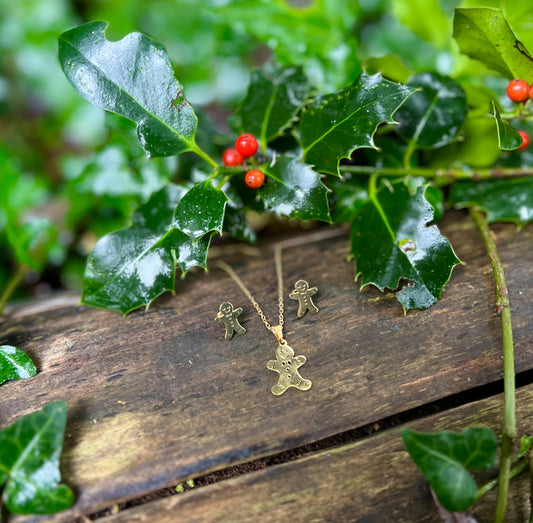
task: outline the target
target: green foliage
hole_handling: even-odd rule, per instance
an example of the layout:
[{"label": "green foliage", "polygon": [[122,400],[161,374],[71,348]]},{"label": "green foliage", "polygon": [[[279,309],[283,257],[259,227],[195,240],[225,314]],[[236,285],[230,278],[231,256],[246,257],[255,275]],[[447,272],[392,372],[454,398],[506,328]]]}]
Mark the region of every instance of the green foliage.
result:
[{"label": "green foliage", "polygon": [[266,151],[267,144],[281,135],[285,129],[289,127],[306,101],[310,91],[310,84],[300,67],[285,68],[268,64],[263,69],[253,72],[246,96],[237,112],[237,117],[239,121],[238,128],[240,133],[247,132],[256,136],[263,150]]},{"label": "green foliage", "polygon": [[509,122],[502,119],[500,112],[493,102],[493,110],[498,136],[498,142],[500,150],[513,150],[518,148],[522,143],[522,139],[520,135],[516,130]]},{"label": "green foliage", "polygon": [[327,198],[327,189],[321,181],[321,175],[309,166],[294,158],[285,155],[276,158],[276,162],[265,167],[265,174],[271,178],[260,191],[260,195],[267,207],[280,215],[303,220],[319,220],[329,222],[330,216]]},{"label": "green foliage", "polygon": [[526,177],[509,180],[490,180],[478,182],[462,182],[453,186],[449,199],[451,203],[458,207],[478,206],[486,212],[489,222],[512,222],[523,225],[533,220],[533,178]]},{"label": "green foliage", "polygon": [[396,296],[406,311],[415,308],[421,309],[429,307],[440,298],[444,285],[448,282],[453,267],[460,262],[455,255],[448,241],[442,236],[435,225],[427,226],[434,218],[433,208],[424,196],[424,187],[419,187],[414,195],[410,194],[408,188],[402,182],[389,186],[382,186],[379,190],[370,192],[370,198],[358,212],[351,224],[351,254],[355,260],[356,278],[362,277],[362,287],[372,284],[383,290],[396,290],[402,281],[406,282]]},{"label": "green foliage", "polygon": [[323,89],[330,90],[339,88],[355,78],[360,71],[360,67],[356,57],[357,41],[349,35],[359,10],[355,0],[312,0],[309,5],[301,8],[293,6],[285,0],[231,0],[216,10],[241,31],[251,34],[271,48],[279,62],[288,65],[303,65],[308,76]]},{"label": "green foliage", "polygon": [[463,53],[482,62],[488,67],[498,72],[509,79],[521,78],[530,83],[533,82],[533,71],[531,58],[527,56],[527,50],[514,34],[501,10],[488,8],[472,8],[468,9],[455,9],[454,30],[453,35]]},{"label": "green foliage", "polygon": [[453,79],[427,72],[413,76],[408,82],[408,86],[417,90],[403,105],[397,113],[397,118],[400,123],[396,131],[407,140],[410,148],[435,148],[443,146],[456,139],[467,114],[466,97],[460,86]]},{"label": "green foliage", "polygon": [[207,252],[213,232],[221,233],[227,196],[207,182],[201,182],[188,189],[170,184],[154,195],[132,218],[132,224],[129,228],[109,234],[99,240],[88,261],[84,281],[82,302],[97,307],[120,311],[125,314],[143,305],[148,307],[155,298],[167,290],[174,291],[176,264],[185,273],[195,266],[205,267]]},{"label": "green foliage", "polygon": [[458,434],[448,431],[436,433],[422,433],[407,429],[402,430],[403,441],[411,457],[433,489],[443,507],[450,511],[462,511],[470,507],[476,499],[477,489],[476,483],[468,471],[487,470],[496,465],[498,442],[495,434],[488,427],[477,427],[467,429]]},{"label": "green foliage", "polygon": [[149,156],[164,156],[175,155],[196,149],[195,138],[197,123],[196,115],[184,95],[182,86],[176,81],[170,59],[163,47],[141,33],[133,33],[118,42],[109,42],[105,36],[106,22],[95,22],[80,26],[62,34],[59,39],[59,57],[63,71],[78,93],[88,101],[99,107],[126,117],[137,123],[137,130],[140,141]]},{"label": "green foliage", "polygon": [[60,483],[61,479],[59,463],[63,442],[67,408],[65,402],[54,402],[48,404],[41,410],[22,417],[13,424],[0,431],[0,485],[3,489],[1,496],[2,503],[12,514],[50,514],[69,508],[74,501],[74,494],[68,486]]},{"label": "green foliage", "polygon": [[4,345],[0,347],[0,384],[10,380],[26,379],[35,376],[37,370],[31,358],[22,350],[12,346]]},{"label": "green foliage", "polygon": [[355,82],[340,91],[327,95],[319,96],[303,110],[298,130],[305,161],[314,165],[318,171],[338,175],[338,167],[341,159],[350,157],[353,151],[362,147],[374,147],[373,136],[379,124],[386,123],[394,123],[393,115],[401,105],[414,91],[408,87],[385,80],[378,74],[370,76],[363,73]]}]

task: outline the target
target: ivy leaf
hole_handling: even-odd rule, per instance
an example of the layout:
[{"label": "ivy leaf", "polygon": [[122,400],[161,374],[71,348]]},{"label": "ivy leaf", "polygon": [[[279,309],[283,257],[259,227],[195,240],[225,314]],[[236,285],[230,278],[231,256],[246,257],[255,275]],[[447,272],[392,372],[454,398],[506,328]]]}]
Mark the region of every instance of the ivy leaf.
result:
[{"label": "ivy leaf", "polygon": [[306,101],[310,90],[310,84],[300,67],[281,67],[269,63],[262,69],[252,73],[246,97],[239,108],[237,115],[241,132],[248,132],[253,134],[259,139],[262,149],[266,151],[267,144],[275,138],[281,135],[286,128],[292,123],[300,109]]},{"label": "ivy leaf", "polygon": [[457,42],[462,53],[484,63],[487,67],[500,73],[509,79],[522,78],[529,83],[533,82],[533,59],[525,47],[517,38],[506,20],[502,10],[489,8],[455,8],[453,36]]},{"label": "ivy leaf", "polygon": [[0,384],[1,384],[9,380],[15,380],[26,379],[35,376],[37,372],[37,370],[31,358],[22,350],[12,346],[4,345],[0,347]]},{"label": "ivy leaf", "polygon": [[405,280],[409,282],[397,293],[397,298],[406,311],[413,308],[424,309],[435,303],[440,297],[444,286],[449,280],[453,267],[460,263],[447,239],[442,236],[436,225],[426,225],[434,220],[434,209],[425,197],[425,187],[418,187],[415,194],[411,195],[407,187],[401,182],[388,187],[383,186],[372,195],[371,191],[369,200],[358,212],[351,225],[351,255],[355,258],[356,278],[362,277],[362,287],[372,284],[383,290],[387,288],[394,290]]},{"label": "ivy leaf", "polygon": [[263,188],[259,189],[259,195],[267,206],[277,214],[303,220],[318,220],[331,222],[326,188],[321,181],[321,175],[310,166],[293,157],[284,155],[277,158],[274,164],[268,165],[264,170],[268,178]]},{"label": "ivy leaf", "polygon": [[197,149],[195,138],[198,121],[193,109],[183,95],[183,88],[175,78],[170,58],[162,46],[141,33],[131,33],[118,42],[110,42],[105,38],[106,22],[91,22],[62,33],[59,38],[59,58],[64,73],[78,93],[89,102],[101,108],[121,115],[137,123],[137,132],[143,148],[150,156],[170,156]]},{"label": "ivy leaf", "polygon": [[516,150],[522,143],[522,137],[514,127],[508,122],[502,119],[497,107],[493,101],[493,113],[498,134],[498,142],[501,150]]},{"label": "ivy leaf", "polygon": [[61,479],[59,464],[65,428],[67,408],[65,402],[51,402],[41,410],[23,417],[10,426],[0,431],[0,487],[4,486],[2,501],[10,512],[17,514],[51,514],[66,509],[74,503],[74,494],[68,486],[60,483]]},{"label": "ivy leaf", "polygon": [[193,267],[200,266],[205,268],[208,249],[213,231],[221,234],[226,200],[223,192],[213,188],[209,181],[196,184],[190,190],[170,184],[154,195],[133,217],[131,227],[107,235],[100,239],[88,259],[84,280],[82,302],[87,305],[120,311],[125,314],[143,305],[148,307],[153,300],[165,291],[174,289],[176,264],[185,273]]},{"label": "ivy leaf", "polygon": [[384,80],[380,74],[370,75],[363,73],[352,84],[333,94],[319,96],[302,111],[299,128],[299,138],[304,154],[304,161],[315,166],[316,171],[338,175],[338,167],[340,159],[349,157],[354,150],[363,147],[375,147],[373,137],[379,123],[394,123],[393,116],[396,111],[414,91],[410,87]]},{"label": "ivy leaf", "polygon": [[402,439],[411,457],[433,489],[443,507],[450,511],[463,511],[472,505],[476,499],[477,487],[475,481],[467,470],[488,470],[496,464],[498,443],[496,436],[488,427],[472,427],[458,434],[448,431],[444,431],[437,433],[422,433],[407,429],[402,429]]},{"label": "ivy leaf", "polygon": [[396,128],[397,132],[408,140],[412,148],[436,148],[448,144],[455,139],[465,119],[467,112],[466,95],[460,86],[451,78],[432,73],[421,73],[413,76],[408,83],[409,87],[417,90],[396,113],[396,118],[399,123]]},{"label": "ivy leaf", "polygon": [[475,182],[466,181],[454,184],[449,196],[450,203],[459,208],[477,206],[486,211],[488,222],[512,222],[522,226],[533,220],[533,178],[529,177],[516,178]]}]

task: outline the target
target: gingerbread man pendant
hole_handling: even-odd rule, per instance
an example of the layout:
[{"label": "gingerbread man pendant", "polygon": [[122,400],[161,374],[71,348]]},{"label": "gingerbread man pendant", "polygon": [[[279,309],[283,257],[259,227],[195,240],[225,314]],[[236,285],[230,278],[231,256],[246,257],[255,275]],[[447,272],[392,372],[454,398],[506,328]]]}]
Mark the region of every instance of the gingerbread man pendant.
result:
[{"label": "gingerbread man pendant", "polygon": [[303,378],[297,370],[306,362],[306,357],[302,355],[294,356],[294,350],[284,341],[279,344],[275,354],[276,360],[268,360],[267,368],[279,373],[278,383],[271,388],[271,392],[275,395],[282,395],[289,387],[294,387],[300,390],[309,390],[313,382]]},{"label": "gingerbread man pendant", "polygon": [[240,307],[235,310],[230,302],[223,302],[220,306],[219,311],[215,319],[215,321],[223,323],[226,329],[225,335],[225,339],[231,339],[235,331],[237,334],[244,334],[246,330],[239,322],[237,318],[244,310]]},{"label": "gingerbread man pendant", "polygon": [[317,313],[319,310],[315,305],[312,300],[311,296],[317,293],[317,287],[310,287],[306,280],[298,280],[295,285],[295,289],[289,294],[289,297],[294,300],[298,300],[299,304],[298,313],[299,318],[303,316],[308,310],[312,313]]}]

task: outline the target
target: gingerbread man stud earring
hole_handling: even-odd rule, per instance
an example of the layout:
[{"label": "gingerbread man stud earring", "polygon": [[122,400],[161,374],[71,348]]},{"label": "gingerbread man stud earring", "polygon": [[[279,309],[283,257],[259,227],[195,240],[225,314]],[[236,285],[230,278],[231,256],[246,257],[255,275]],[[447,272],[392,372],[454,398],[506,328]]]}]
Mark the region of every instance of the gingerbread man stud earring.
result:
[{"label": "gingerbread man stud earring", "polygon": [[234,333],[243,334],[247,331],[239,322],[237,318],[244,310],[240,307],[235,310],[230,302],[223,302],[220,306],[219,311],[215,318],[215,321],[223,323],[226,329],[225,335],[225,339],[231,339]]},{"label": "gingerbread man stud earring", "polygon": [[311,296],[317,293],[318,289],[315,287],[310,288],[308,283],[304,280],[298,280],[295,285],[295,289],[289,294],[289,297],[294,300],[298,300],[299,306],[297,315],[300,319],[308,310],[311,313],[317,313],[319,310],[315,305],[312,300]]}]

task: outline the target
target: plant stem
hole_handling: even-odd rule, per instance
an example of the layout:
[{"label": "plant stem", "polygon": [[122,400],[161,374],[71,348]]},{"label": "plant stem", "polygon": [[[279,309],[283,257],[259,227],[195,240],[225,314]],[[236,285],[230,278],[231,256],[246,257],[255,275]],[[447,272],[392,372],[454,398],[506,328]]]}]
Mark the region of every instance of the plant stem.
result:
[{"label": "plant stem", "polygon": [[24,264],[20,264],[16,271],[8,282],[3,292],[0,297],[0,316],[1,316],[6,305],[14,292],[30,268]]},{"label": "plant stem", "polygon": [[504,391],[504,416],[501,441],[500,466],[498,481],[499,485],[495,518],[495,523],[505,522],[505,515],[508,493],[510,474],[512,445],[516,434],[515,401],[515,379],[513,337],[508,292],[503,267],[487,221],[484,214],[476,208],[471,208],[470,213],[480,232],[491,263],[496,286],[497,310],[501,318],[503,345]]},{"label": "plant stem", "polygon": [[476,181],[492,179],[511,178],[524,177],[533,176],[533,168],[503,168],[481,169],[470,170],[456,169],[436,169],[415,167],[411,168],[400,167],[380,168],[370,166],[340,165],[341,172],[372,175],[402,177],[409,176],[417,176],[440,181],[446,183],[452,183],[459,180],[469,180]]},{"label": "plant stem", "polygon": [[216,161],[215,161],[204,151],[196,144],[195,144],[191,151],[195,153],[205,160],[212,168],[217,169],[219,166]]},{"label": "plant stem", "polygon": [[[498,478],[496,478],[487,483],[478,489],[476,496],[476,501],[477,501],[490,491],[495,488],[498,484]],[[527,467],[528,463],[528,459],[522,459],[511,469],[509,474],[510,480],[517,476]]]}]

